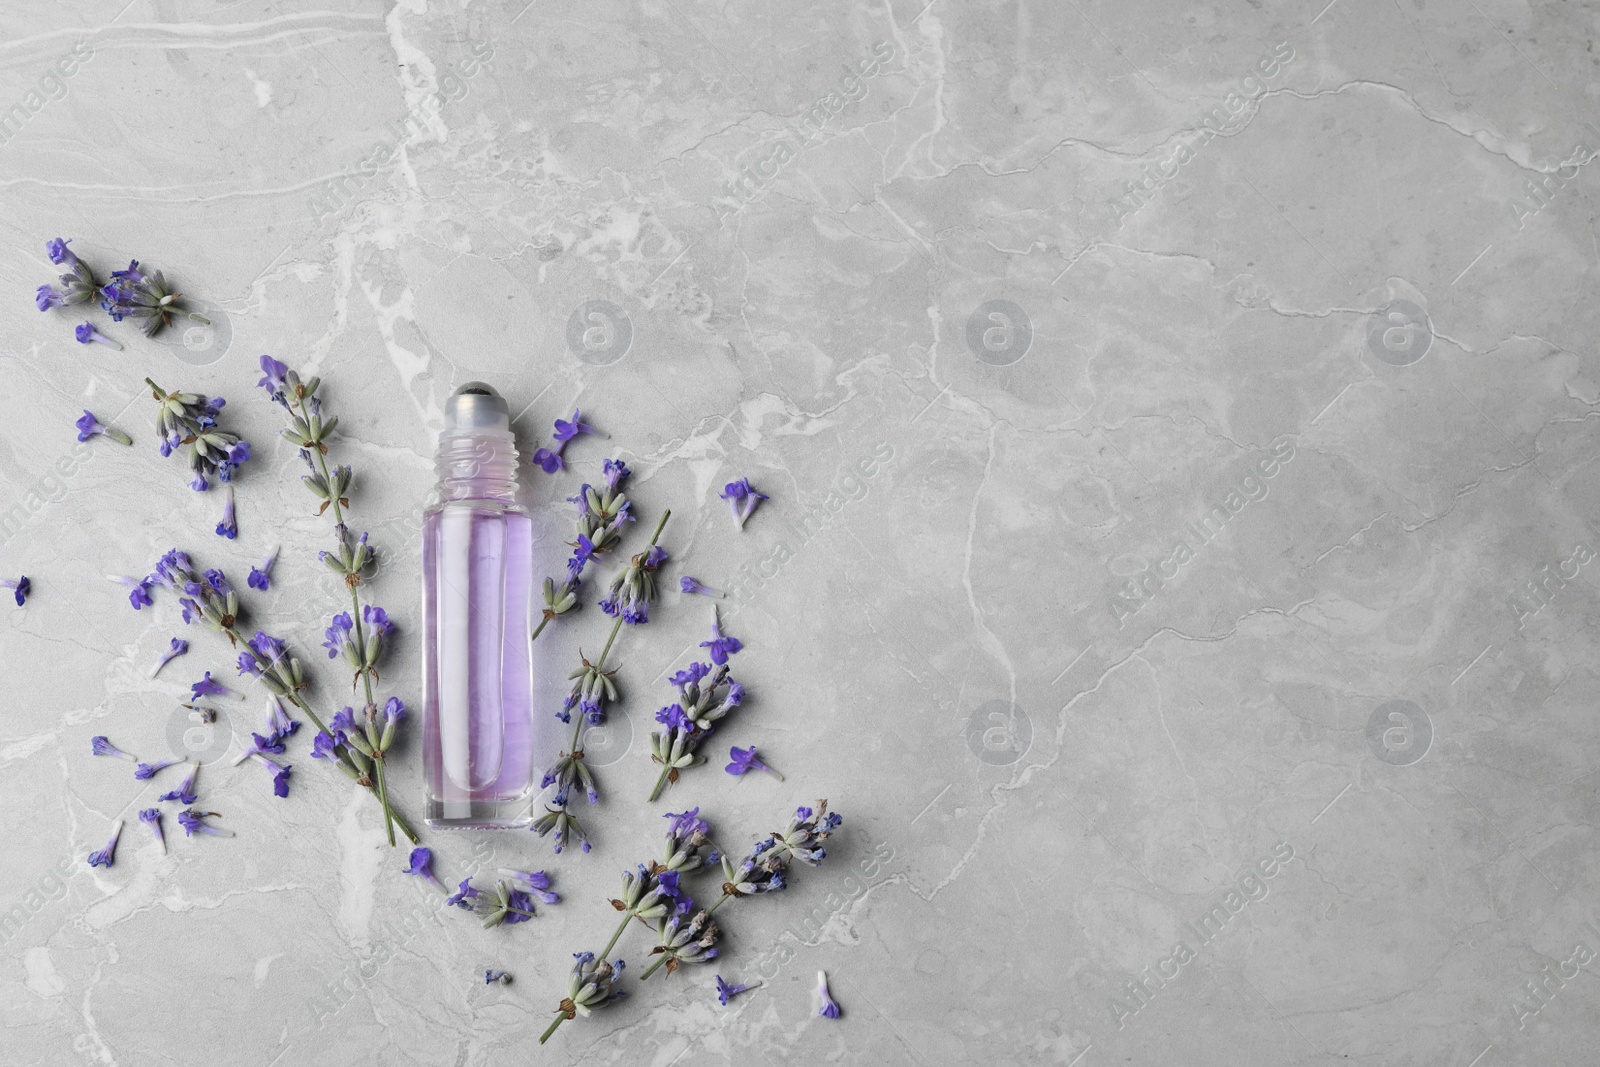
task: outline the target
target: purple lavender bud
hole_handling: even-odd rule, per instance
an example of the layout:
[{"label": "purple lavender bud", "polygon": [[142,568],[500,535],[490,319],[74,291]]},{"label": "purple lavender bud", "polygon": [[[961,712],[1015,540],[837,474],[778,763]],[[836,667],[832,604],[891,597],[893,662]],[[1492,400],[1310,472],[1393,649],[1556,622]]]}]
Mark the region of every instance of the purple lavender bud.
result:
[{"label": "purple lavender bud", "polygon": [[82,344],[99,343],[120,352],[123,348],[122,344],[101,333],[91,322],[85,321],[74,328],[74,335],[77,341]]},{"label": "purple lavender bud", "polygon": [[103,435],[124,445],[132,445],[132,440],[128,435],[119,429],[102,424],[92,412],[84,409],[81,417],[75,420],[75,426],[78,431],[77,441],[85,442],[98,435]]},{"label": "purple lavender bud", "polygon": [[729,984],[717,974],[716,979],[716,989],[719,1002],[723,1005],[727,1005],[731,999],[751,988],[746,984]]},{"label": "purple lavender bud", "polygon": [[166,768],[185,761],[184,757],[174,757],[152,763],[139,763],[134,773],[137,780],[147,780]]},{"label": "purple lavender bud", "polygon": [[178,819],[185,832],[186,836],[194,836],[198,834],[225,837],[231,837],[235,836],[232,831],[213,826],[202,821],[204,816],[213,816],[217,814],[213,812],[200,813],[188,808],[179,813]]},{"label": "purple lavender bud", "polygon": [[613,490],[617,489],[621,482],[629,477],[631,472],[623,461],[607,459],[603,463],[603,471],[607,488]]},{"label": "purple lavender bud", "polygon": [[118,819],[114,824],[109,840],[103,849],[90,852],[88,859],[88,863],[91,867],[102,866],[109,868],[113,865],[115,853],[124,823],[122,819]]},{"label": "purple lavender bud", "polygon": [[703,595],[722,599],[723,594],[699,582],[696,578],[685,575],[680,578],[680,591],[685,594],[692,595]]},{"label": "purple lavender bud", "polygon": [[549,475],[564,470],[564,461],[559,451],[554,451],[542,446],[536,450],[530,461]]},{"label": "purple lavender bud", "polygon": [[480,892],[471,885],[470,877],[462,880],[459,885],[457,892],[448,896],[445,902],[447,906],[455,906],[471,910],[474,906],[471,901],[480,896]]},{"label": "purple lavender bud", "polygon": [[112,575],[107,578],[123,585],[129,589],[129,601],[134,610],[141,610],[143,606],[147,606],[153,603],[148,591],[154,583],[151,578],[137,579],[129,577]]},{"label": "purple lavender bud", "polygon": [[50,310],[53,308],[63,306],[65,302],[63,294],[50,285],[46,284],[38,287],[36,294],[36,306],[41,312]]},{"label": "purple lavender bud", "polygon": [[195,788],[199,767],[199,763],[194,763],[185,777],[178,787],[158,797],[159,801],[175,801],[191,806],[197,799]]},{"label": "purple lavender bud", "polygon": [[726,664],[730,655],[735,654],[743,648],[742,643],[737,638],[723,635],[718,618],[714,615],[711,640],[700,643],[700,647],[707,649],[712,662],[718,666]]},{"label": "purple lavender bud", "polygon": [[258,382],[258,386],[264,389],[271,399],[286,404],[285,386],[288,369],[287,365],[264,354],[260,358],[259,365],[264,375]]},{"label": "purple lavender bud", "polygon": [[511,976],[508,972],[485,969],[485,984],[493,984],[497,983],[505,985],[510,984],[512,980]]},{"label": "purple lavender bud", "polygon": [[432,858],[431,850],[425,847],[420,847],[413,850],[410,855],[410,863],[405,873],[423,878],[448,896],[449,892],[433,873],[431,868]]},{"label": "purple lavender bud", "polygon": [[597,434],[597,430],[581,421],[581,410],[575,409],[571,421],[558,419],[554,421],[554,441],[563,444],[582,434]]},{"label": "purple lavender bud", "polygon": [[182,639],[174,637],[170,641],[169,647],[160,658],[150,671],[150,677],[155,677],[172,659],[185,654],[189,648],[188,642]]},{"label": "purple lavender bud", "polygon": [[121,750],[111,743],[105,735],[98,735],[91,738],[92,751],[95,756],[109,756],[123,759],[138,763],[137,758],[130,754]]},{"label": "purple lavender bud", "polygon": [[725,769],[730,775],[739,776],[753,770],[765,771],[782,781],[783,776],[760,759],[754,746],[747,749],[741,749],[735,746],[730,748],[730,762]]},{"label": "purple lavender bud", "polygon": [[216,534],[231,540],[237,538],[238,528],[236,518],[235,501],[231,485],[227,493],[222,515],[215,529]]},{"label": "purple lavender bud", "polygon": [[247,584],[252,588],[262,591],[268,591],[270,584],[270,575],[280,550],[279,548],[274,548],[259,567],[252,568],[247,579]]},{"label": "purple lavender bud", "polygon": [[157,808],[145,808],[139,812],[139,819],[149,827],[152,834],[164,854],[167,852],[162,823],[162,812]]},{"label": "purple lavender bud", "polygon": [[48,257],[53,264],[60,265],[69,265],[77,261],[77,257],[68,249],[71,239],[63,239],[58,237],[47,242],[46,247]]},{"label": "purple lavender bud", "polygon": [[687,668],[672,675],[669,679],[670,684],[680,687],[693,685],[710,673],[712,669],[710,665],[698,662],[694,662]]},{"label": "purple lavender bud", "polygon": [[524,892],[537,898],[545,904],[550,905],[558,903],[562,898],[556,893],[549,890],[551,881],[547,873],[542,871],[530,872],[501,868],[498,873]]},{"label": "purple lavender bud", "polygon": [[820,1000],[819,1016],[831,1019],[838,1019],[840,1015],[840,1007],[831,997],[825,972],[818,970],[818,993]]},{"label": "purple lavender bud", "polygon": [[232,691],[212,679],[211,672],[206,671],[203,678],[199,681],[191,685],[192,698],[196,700],[209,695],[231,695]]}]

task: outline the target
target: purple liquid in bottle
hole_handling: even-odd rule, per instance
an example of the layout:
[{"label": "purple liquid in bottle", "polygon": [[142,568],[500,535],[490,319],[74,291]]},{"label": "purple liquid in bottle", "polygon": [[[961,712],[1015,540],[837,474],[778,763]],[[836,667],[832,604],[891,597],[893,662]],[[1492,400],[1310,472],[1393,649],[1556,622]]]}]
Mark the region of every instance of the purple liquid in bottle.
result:
[{"label": "purple liquid in bottle", "polygon": [[426,821],[430,827],[492,828],[529,826],[535,769],[547,757],[551,739],[537,735],[532,714],[533,673],[529,639],[533,596],[533,525],[527,510],[515,502],[517,456],[505,401],[488,386],[469,382],[447,401],[436,461],[439,477],[437,500],[426,509],[423,522],[424,708],[424,760],[428,791]]}]

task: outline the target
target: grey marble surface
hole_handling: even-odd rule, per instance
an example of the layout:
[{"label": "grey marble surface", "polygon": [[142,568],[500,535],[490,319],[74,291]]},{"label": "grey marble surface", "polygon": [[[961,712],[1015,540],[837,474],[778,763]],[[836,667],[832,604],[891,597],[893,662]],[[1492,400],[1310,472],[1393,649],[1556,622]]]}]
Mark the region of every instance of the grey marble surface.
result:
[{"label": "grey marble surface", "polygon": [[[405,2],[389,7],[158,0],[42,6],[7,3],[1,45],[1,574],[34,579],[26,607],[0,609],[0,794],[7,830],[0,872],[0,1058],[6,1065],[681,1063],[1472,1065],[1591,1062],[1597,1036],[1595,566],[1600,530],[1595,276],[1596,4],[1502,0],[802,4]],[[228,702],[209,736],[177,703],[204,668],[231,675],[226,644],[208,636],[154,681],[146,670],[181,625],[170,601],[134,614],[105,573],[140,573],[175,544],[236,577],[281,543],[274,588],[248,598],[254,619],[289,636],[312,666],[323,707],[342,703],[344,682],[316,647],[338,591],[314,559],[327,540],[254,369],[264,351],[322,376],[341,425],[334,455],[357,469],[351,514],[386,552],[371,591],[402,626],[384,685],[417,699],[418,528],[443,398],[467,378],[492,380],[510,397],[525,450],[577,405],[611,436],[568,449],[581,475],[611,453],[633,464],[641,513],[672,507],[670,570],[724,588],[750,698],[722,742],[759,745],[787,781],[698,769],[652,807],[646,734],[669,672],[707,632],[709,602],[671,593],[619,649],[626,700],[591,748],[607,795],[589,818],[595,852],[555,857],[531,833],[427,834],[447,879],[504,865],[550,869],[566,899],[521,927],[483,931],[402,871],[373,806],[294,743],[294,794],[278,801],[259,769],[229,766],[260,717],[260,699]],[[728,952],[715,966],[630,984],[632,998],[537,1045],[573,953],[605,939],[619,870],[651,854],[664,810],[699,804],[735,849],[817,796],[847,819],[826,863],[781,894],[725,908]],[[125,351],[73,342],[74,315],[30,307],[55,235],[106,271],[133,256],[168,270],[215,324],[149,341],[107,323]],[[154,447],[144,378],[221,395],[257,453],[238,480],[239,539],[215,537],[217,495],[195,495]],[[88,750],[100,733],[149,758],[180,750],[204,759],[203,800],[239,837],[174,841],[163,857],[134,821],[110,870],[84,858],[156,791]],[[541,646],[556,673],[605,628],[591,606]],[[578,477],[531,474],[525,497],[557,529]],[[741,475],[773,496],[741,534],[716,492]],[[87,406],[138,439],[76,447],[71,422]],[[421,810],[416,735],[395,758],[394,796]],[[843,1019],[818,1019],[811,991],[819,967],[832,976]],[[766,983],[723,1009],[711,973]],[[649,945],[642,931],[620,945],[636,969]]]}]

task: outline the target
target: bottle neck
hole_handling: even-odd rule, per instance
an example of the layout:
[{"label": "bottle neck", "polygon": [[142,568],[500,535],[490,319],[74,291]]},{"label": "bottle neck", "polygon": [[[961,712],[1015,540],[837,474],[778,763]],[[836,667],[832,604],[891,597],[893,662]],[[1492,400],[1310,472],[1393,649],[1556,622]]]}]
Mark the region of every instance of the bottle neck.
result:
[{"label": "bottle neck", "polygon": [[446,432],[440,436],[435,457],[435,467],[438,479],[437,497],[440,501],[491,500],[514,505],[518,485],[517,474],[518,455],[511,432],[494,429],[478,429],[467,431]]}]

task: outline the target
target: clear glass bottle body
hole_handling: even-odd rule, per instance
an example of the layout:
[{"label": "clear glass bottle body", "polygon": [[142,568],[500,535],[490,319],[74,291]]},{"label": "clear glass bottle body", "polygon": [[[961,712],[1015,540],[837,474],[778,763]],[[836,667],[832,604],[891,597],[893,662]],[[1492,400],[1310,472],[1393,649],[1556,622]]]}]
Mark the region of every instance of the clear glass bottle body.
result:
[{"label": "clear glass bottle body", "polygon": [[[503,414],[504,402],[489,389],[496,410],[483,411],[482,394],[467,394],[473,404],[447,405],[447,427],[439,440],[437,498],[424,510],[422,558],[424,635],[423,674],[424,762],[427,784],[426,823],[435,828],[511,828],[528,826],[539,747],[532,716],[533,674],[529,638],[534,599],[532,521],[526,509],[515,502],[517,453]],[[464,415],[459,408],[479,408]]]}]

